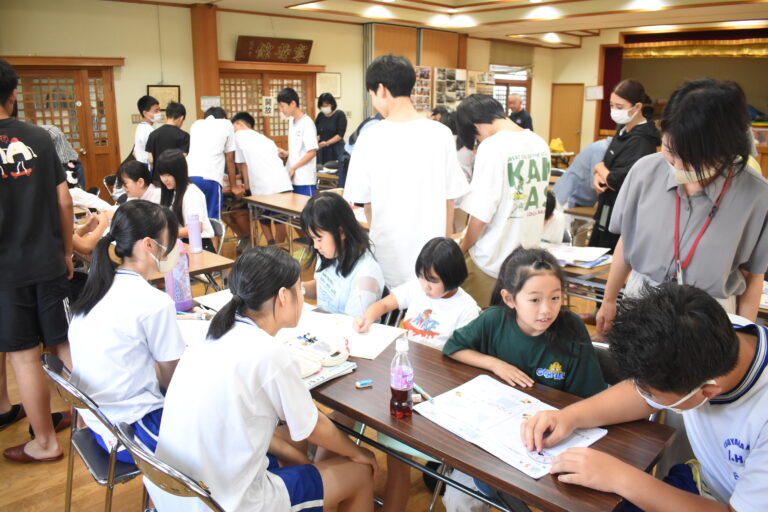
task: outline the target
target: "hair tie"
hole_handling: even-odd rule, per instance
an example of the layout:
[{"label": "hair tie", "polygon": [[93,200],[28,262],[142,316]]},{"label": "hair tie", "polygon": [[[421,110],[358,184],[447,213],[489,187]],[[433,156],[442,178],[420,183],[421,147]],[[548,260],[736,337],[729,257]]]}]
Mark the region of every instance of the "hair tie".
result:
[{"label": "hair tie", "polygon": [[233,294],[231,301],[238,307],[244,303],[244,300],[239,295]]}]

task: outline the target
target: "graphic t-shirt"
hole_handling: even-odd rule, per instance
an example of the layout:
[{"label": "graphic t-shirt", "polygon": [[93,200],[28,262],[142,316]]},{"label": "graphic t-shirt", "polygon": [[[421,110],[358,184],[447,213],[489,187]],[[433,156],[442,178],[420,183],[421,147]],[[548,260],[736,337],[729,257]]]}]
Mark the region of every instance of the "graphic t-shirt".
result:
[{"label": "graphic t-shirt", "polygon": [[480,309],[474,299],[460,287],[452,297],[433,299],[427,296],[422,289],[418,279],[413,279],[392,290],[400,309],[407,309],[402,326],[408,331],[409,339],[432,347],[441,350],[446,341],[455,330],[467,324],[478,317]]},{"label": "graphic t-shirt", "polygon": [[460,207],[470,215],[487,224],[486,228],[469,252],[473,261],[483,272],[495,278],[504,259],[519,245],[527,248],[539,246],[543,229],[546,200],[546,192],[550,171],[550,152],[545,140],[528,130],[522,132],[505,130],[488,137],[478,147],[470,190],[461,200]]},{"label": "graphic t-shirt", "polygon": [[66,272],[63,256],[63,245],[56,187],[65,180],[65,174],[50,137],[44,129],[10,118],[0,120],[0,288],[13,288],[46,281],[59,277]]}]

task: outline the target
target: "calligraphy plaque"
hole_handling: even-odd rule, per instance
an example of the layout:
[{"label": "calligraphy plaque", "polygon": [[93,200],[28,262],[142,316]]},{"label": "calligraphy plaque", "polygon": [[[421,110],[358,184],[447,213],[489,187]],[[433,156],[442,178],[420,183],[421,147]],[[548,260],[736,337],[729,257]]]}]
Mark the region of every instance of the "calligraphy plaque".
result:
[{"label": "calligraphy plaque", "polygon": [[235,60],[242,61],[275,62],[282,63],[305,64],[308,62],[313,42],[312,40],[306,40],[245,36],[238,36]]}]

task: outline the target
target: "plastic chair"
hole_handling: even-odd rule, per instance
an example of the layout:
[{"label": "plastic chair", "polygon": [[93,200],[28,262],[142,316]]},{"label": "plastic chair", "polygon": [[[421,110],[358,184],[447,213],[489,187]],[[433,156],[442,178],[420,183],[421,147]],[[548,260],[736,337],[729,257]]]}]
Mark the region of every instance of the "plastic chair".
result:
[{"label": "plastic chair", "polygon": [[210,509],[216,512],[224,512],[224,510],[211,495],[210,490],[201,482],[196,482],[188,476],[165,463],[134,441],[133,426],[121,421],[117,426],[117,436],[120,441],[132,455],[142,474],[155,485],[164,491],[177,496],[183,497],[198,498]]},{"label": "plastic chair", "polygon": [[[115,436],[116,428],[101,411],[95,402],[71,382],[71,373],[57,356],[46,352],[40,359],[44,371],[53,381],[59,394],[72,408],[72,420],[65,500],[65,512],[69,512],[71,508],[74,460],[73,451],[77,452],[91,475],[98,484],[106,486],[105,511],[111,511],[113,491],[115,484],[127,482],[140,474],[139,468],[135,465],[117,461],[117,452],[121,444],[117,442],[108,453],[98,444],[87,427],[77,429],[78,417],[77,408],[89,409],[108,429]],[[147,493],[144,489],[142,500],[142,512],[147,504]]]},{"label": "plastic chair", "polygon": [[116,202],[119,197],[124,195],[124,191],[121,193],[114,193],[115,186],[117,182],[117,174],[112,174],[104,177],[102,181],[108,197],[112,198],[112,200]]}]

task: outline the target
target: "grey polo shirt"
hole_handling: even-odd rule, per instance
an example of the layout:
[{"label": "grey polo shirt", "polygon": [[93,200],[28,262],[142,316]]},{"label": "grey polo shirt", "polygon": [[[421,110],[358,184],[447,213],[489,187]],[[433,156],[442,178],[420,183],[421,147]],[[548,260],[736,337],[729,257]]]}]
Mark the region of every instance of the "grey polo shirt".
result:
[{"label": "grey polo shirt", "polygon": [[[715,298],[725,298],[744,293],[747,284],[739,269],[762,275],[768,267],[768,181],[748,167],[734,175],[715,215],[701,240],[691,261],[684,274],[684,282],[702,289]],[[642,158],[633,166],[618,196],[609,230],[622,236],[625,262],[634,270],[658,283],[670,279],[675,273],[674,256],[675,209],[678,186],[667,162],[660,152]],[[718,177],[702,191],[688,197],[680,185],[680,257],[684,262],[725,183],[725,177]]]}]

